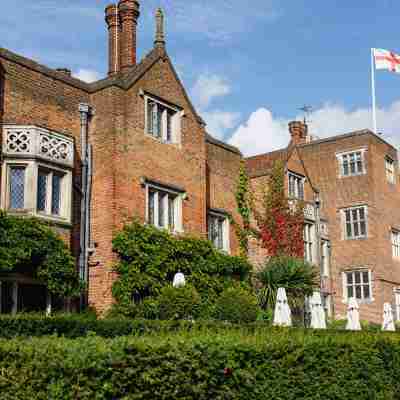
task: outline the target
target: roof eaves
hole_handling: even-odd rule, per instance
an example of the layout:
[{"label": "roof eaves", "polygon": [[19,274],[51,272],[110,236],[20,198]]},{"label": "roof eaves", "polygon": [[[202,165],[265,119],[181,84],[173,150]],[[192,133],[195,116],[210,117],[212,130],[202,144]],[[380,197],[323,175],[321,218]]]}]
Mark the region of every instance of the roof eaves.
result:
[{"label": "roof eaves", "polygon": [[206,141],[211,144],[213,144],[220,147],[225,149],[229,151],[239,155],[242,156],[242,154],[240,150],[236,147],[228,144],[215,138],[209,134],[207,132],[206,134]]}]

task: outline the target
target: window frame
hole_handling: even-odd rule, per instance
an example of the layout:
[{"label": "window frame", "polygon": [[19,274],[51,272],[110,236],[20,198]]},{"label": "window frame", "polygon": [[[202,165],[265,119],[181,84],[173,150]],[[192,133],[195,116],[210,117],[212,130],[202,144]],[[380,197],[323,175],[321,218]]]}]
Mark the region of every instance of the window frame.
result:
[{"label": "window frame", "polygon": [[[182,210],[183,197],[185,197],[185,193],[160,184],[158,184],[151,182],[145,182],[146,197],[146,209],[145,214],[146,224],[152,225],[159,229],[165,229],[173,233],[184,233],[183,225]],[[164,221],[165,225],[160,225],[159,222],[159,198],[161,192],[164,196]],[[170,229],[169,223],[170,209],[170,196],[173,197],[174,224],[173,229]],[[154,223],[150,222],[150,194],[155,192],[154,203]]]},{"label": "window frame", "polygon": [[[362,298],[358,298],[353,296],[359,304],[364,304],[371,303],[375,300],[373,294],[373,276],[371,268],[356,268],[352,269],[349,269],[342,272],[342,281],[343,299],[343,303],[347,303],[351,297],[348,297],[348,287],[352,286],[353,290],[354,295],[356,291],[356,286],[361,286],[361,290]],[[364,297],[364,286],[368,286],[369,288],[369,298]],[[360,282],[358,283],[355,282],[355,276],[356,272],[360,274]],[[368,283],[365,283],[363,279],[363,274],[368,272]],[[353,283],[349,284],[348,282],[348,274],[352,274]]]},{"label": "window frame", "polygon": [[[315,224],[306,221],[304,222],[303,231],[304,253],[304,260],[310,263],[311,265],[314,261],[315,259],[315,242],[317,241],[313,240],[316,238],[315,233]],[[308,232],[308,235],[305,233]]]},{"label": "window frame", "polygon": [[[64,187],[64,181],[66,174],[65,172],[60,170],[53,167],[43,166],[40,163],[37,170],[36,195],[36,212],[45,216],[49,217],[58,218],[62,217],[63,207],[62,207],[65,194]],[[46,191],[45,210],[39,210],[38,205],[38,193],[39,195],[38,183],[39,173],[43,171],[46,175]],[[58,213],[53,213],[53,195],[54,185],[53,176],[60,176],[60,191],[59,198]]]},{"label": "window frame", "polygon": [[[304,200],[305,198],[305,177],[299,174],[293,172],[289,170],[287,173],[288,179],[288,197],[292,199]],[[295,179],[294,180],[294,194],[291,194],[291,178]],[[300,189],[299,183],[301,183],[302,190],[300,192],[299,188]]]},{"label": "window frame", "polygon": [[[389,156],[385,156],[385,169],[386,181],[390,184],[395,185],[396,183],[396,164],[394,160]],[[388,165],[390,165],[390,168],[388,168]]]},{"label": "window frame", "polygon": [[[6,158],[1,167],[2,172],[0,200],[0,208],[7,210],[10,214],[19,214],[24,213],[48,220],[64,224],[71,224],[72,218],[72,170],[69,168],[62,168],[49,163],[39,162],[35,160],[10,159]],[[40,169],[52,171],[63,176],[60,191],[60,211],[59,215],[46,213],[38,210],[37,206],[38,184],[38,175]],[[10,209],[10,179],[9,170],[14,167],[21,167],[25,168],[24,194],[24,209]],[[48,192],[45,197],[48,199]]]},{"label": "window frame", "polygon": [[[391,227],[390,233],[391,237],[392,257],[392,258],[396,260],[400,260],[400,232],[398,229],[392,228]],[[396,240],[396,236],[397,238],[397,243]]]},{"label": "window frame", "polygon": [[[356,149],[338,153],[336,153],[336,157],[338,161],[339,169],[339,178],[345,178],[363,175],[367,174],[366,158],[365,154],[368,148],[360,148]],[[353,154],[357,155],[355,154],[360,153],[361,159],[361,165],[362,169],[361,171],[357,171],[353,173],[350,170],[350,160],[348,164],[349,172],[345,175],[344,166],[344,158],[349,157]],[[358,161],[356,156],[354,162],[357,169]]]},{"label": "window frame", "polygon": [[[342,218],[342,236],[343,240],[362,240],[368,238],[368,206],[366,205],[355,205],[357,206],[346,207],[341,210]],[[355,221],[353,217],[353,210],[359,210],[364,209],[364,220],[360,219],[360,218]],[[354,224],[357,223],[357,227],[359,232],[361,232],[361,224],[363,221],[365,224],[365,234],[363,235],[360,234],[356,235],[355,234]],[[347,224],[348,224],[346,216],[346,211],[350,211],[350,224],[352,236],[349,236],[347,230]]]},{"label": "window frame", "polygon": [[[207,215],[207,236],[208,238],[218,250],[223,251],[229,254],[230,252],[230,224],[228,216],[226,212],[213,209],[209,209]],[[212,219],[216,219],[222,221],[221,231],[222,235],[221,242],[222,240],[222,247],[217,246],[213,240],[212,240],[210,228]]]},{"label": "window frame", "polygon": [[[155,97],[148,94],[144,94],[144,114],[145,118],[144,125],[144,131],[147,136],[152,138],[162,143],[169,144],[181,144],[181,120],[184,114],[183,110],[176,106],[167,103]],[[155,135],[149,131],[149,103],[151,102],[155,103],[157,107],[160,106],[164,109],[162,113],[161,131],[162,131],[160,135]],[[171,122],[171,128],[170,139],[168,132],[169,132],[168,125],[168,111],[172,111],[173,113],[170,120]]]}]

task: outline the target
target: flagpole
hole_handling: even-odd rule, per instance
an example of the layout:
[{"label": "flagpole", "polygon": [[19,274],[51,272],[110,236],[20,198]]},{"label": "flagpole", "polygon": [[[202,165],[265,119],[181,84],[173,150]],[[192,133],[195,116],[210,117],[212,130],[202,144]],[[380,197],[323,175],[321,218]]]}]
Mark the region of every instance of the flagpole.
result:
[{"label": "flagpole", "polygon": [[375,81],[375,71],[374,54],[374,50],[372,47],[371,52],[371,74],[372,94],[372,111],[373,125],[373,129],[374,133],[377,133],[377,128],[376,107],[376,102]]}]

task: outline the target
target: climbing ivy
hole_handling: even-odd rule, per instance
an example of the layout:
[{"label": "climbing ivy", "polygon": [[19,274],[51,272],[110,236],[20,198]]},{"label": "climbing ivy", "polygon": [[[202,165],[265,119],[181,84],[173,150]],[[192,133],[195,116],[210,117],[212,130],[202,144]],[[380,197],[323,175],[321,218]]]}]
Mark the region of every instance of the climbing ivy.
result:
[{"label": "climbing ivy", "polygon": [[83,287],[76,270],[74,259],[71,255],[69,250],[61,238],[56,234],[52,228],[45,223],[35,218],[25,218],[12,216],[0,211],[0,272],[5,273],[10,273],[15,272],[29,275],[43,282],[47,287],[51,293],[65,297],[78,296]]},{"label": "climbing ivy", "polygon": [[141,307],[152,308],[143,314],[153,314],[156,304],[152,301],[157,299],[164,287],[171,284],[176,273],[181,271],[186,277],[187,283],[192,285],[201,296],[201,306],[205,313],[209,311],[219,294],[227,287],[238,285],[249,285],[248,277],[252,267],[242,257],[231,256],[216,249],[210,241],[188,236],[179,237],[149,225],[144,225],[136,220],[124,226],[122,231],[117,234],[113,241],[113,248],[120,259],[115,267],[118,277],[113,286],[113,294],[117,303],[116,310],[125,314],[135,316],[142,313]]}]

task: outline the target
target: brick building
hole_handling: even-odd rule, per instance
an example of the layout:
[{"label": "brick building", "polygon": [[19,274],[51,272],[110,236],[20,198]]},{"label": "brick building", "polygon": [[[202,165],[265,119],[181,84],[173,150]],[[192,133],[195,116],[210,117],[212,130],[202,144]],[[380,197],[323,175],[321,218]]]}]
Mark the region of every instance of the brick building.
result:
[{"label": "brick building", "polygon": [[[154,48],[138,63],[136,59],[136,27],[139,20],[140,6],[138,0],[121,0],[105,9],[105,17],[108,30],[109,72],[105,79],[89,84],[72,77],[68,69],[51,69],[0,47],[0,121],[1,129],[0,208],[17,215],[33,215],[51,222],[70,245],[82,278],[88,281],[88,301],[100,311],[106,310],[112,302],[111,287],[115,277],[112,267],[115,260],[111,242],[114,234],[132,217],[176,232],[208,237],[220,248],[233,254],[238,253],[238,241],[226,215],[237,217],[234,192],[242,155],[239,150],[210,136],[202,119],[196,112],[173,66],[166,50],[162,11],[157,10]],[[397,194],[396,150],[368,131],[310,143],[306,125],[294,121],[289,128],[293,139],[286,149],[246,160],[253,187],[263,189],[268,183],[268,174],[275,159],[285,162],[288,195],[294,199],[305,199],[305,255],[321,269],[321,287],[328,308],[343,315],[343,282],[346,290],[362,291],[367,317],[376,319],[384,300],[391,300],[400,279],[396,275],[396,260],[392,259],[391,239],[396,257],[400,256],[399,224],[393,212]],[[25,276],[1,275],[1,312],[13,312],[25,308],[26,300],[41,285]],[[266,256],[257,243],[252,243],[250,258],[257,264]],[[358,237],[347,239],[343,224],[350,208],[349,233]],[[51,299],[43,293],[39,296],[49,307]],[[394,183],[387,182],[391,173]]]}]

